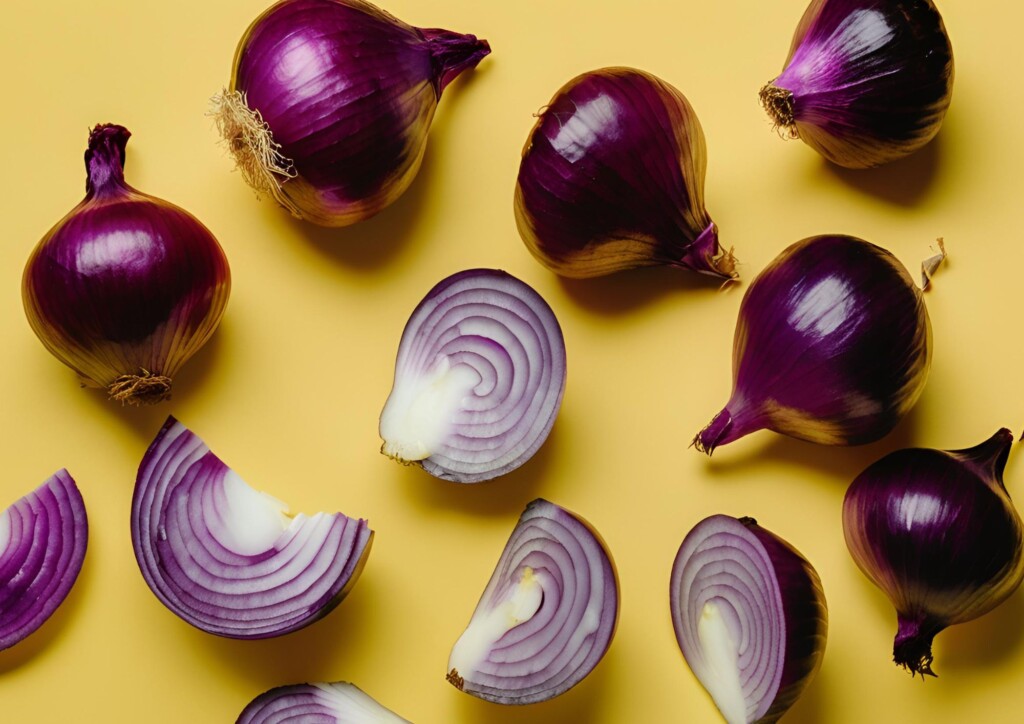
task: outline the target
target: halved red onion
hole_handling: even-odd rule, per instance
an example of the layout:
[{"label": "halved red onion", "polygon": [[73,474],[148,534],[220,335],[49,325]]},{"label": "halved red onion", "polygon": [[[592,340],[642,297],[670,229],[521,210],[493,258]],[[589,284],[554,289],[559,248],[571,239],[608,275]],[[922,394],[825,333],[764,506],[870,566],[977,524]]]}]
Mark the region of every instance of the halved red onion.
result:
[{"label": "halved red onion", "polygon": [[463,483],[481,482],[500,476],[524,464],[546,440],[562,402],[566,373],[566,356],[562,331],[550,307],[530,286],[503,271],[475,268],[455,274],[436,285],[414,311],[405,328],[398,351],[393,388],[381,414],[379,432],[383,440],[382,453],[404,464],[418,464],[432,476]]},{"label": "halved red onion", "polygon": [[79,575],[87,548],[88,528],[86,511],[81,494],[68,471],[62,468],[36,489],[18,500],[0,514],[0,651],[14,646],[39,628],[56,610],[65,599]]},{"label": "halved red onion", "polygon": [[243,711],[235,724],[411,724],[383,706],[356,686],[347,682],[308,683],[276,687],[255,698]]},{"label": "halved red onion", "polygon": [[700,522],[684,539],[673,565],[670,586],[670,608],[677,641],[688,664],[729,724],[752,722],[774,722],[792,706],[819,668],[825,647],[827,627],[827,606],[817,573],[807,560],[785,541],[757,525],[755,519],[715,515]]},{"label": "halved red onion", "polygon": [[617,575],[605,543],[596,531],[579,516],[542,498],[529,503],[514,529],[466,629],[452,649],[446,679],[460,690],[486,700],[502,704],[529,704],[551,699],[574,687],[594,669],[608,649],[617,626],[619,593]]},{"label": "halved red onion", "polygon": [[135,554],[144,579],[160,601],[183,620],[204,631],[226,637],[248,639],[267,638],[295,631],[325,616],[344,598],[361,573],[370,549],[373,533],[364,519],[354,520],[340,513],[288,516],[286,504],[248,486],[236,473],[211,452],[206,443],[170,416],[142,460],[133,498],[131,528]]}]

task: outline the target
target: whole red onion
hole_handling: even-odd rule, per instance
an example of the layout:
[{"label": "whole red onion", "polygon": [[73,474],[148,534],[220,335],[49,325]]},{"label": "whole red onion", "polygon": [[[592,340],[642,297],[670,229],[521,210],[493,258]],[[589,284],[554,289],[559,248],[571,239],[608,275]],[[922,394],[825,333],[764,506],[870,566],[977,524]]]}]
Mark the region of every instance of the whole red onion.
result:
[{"label": "whole red onion", "polygon": [[181,365],[205,344],[220,323],[230,292],[230,271],[224,252],[211,232],[190,213],[170,203],[134,189],[124,181],[125,146],[131,134],[122,125],[97,125],[90,134],[85,160],[87,172],[86,197],[45,235],[30,255],[23,277],[23,301],[30,325],[51,354],[76,371],[85,386],[106,388],[112,399],[128,404],[150,404],[169,398],[173,379]]}]

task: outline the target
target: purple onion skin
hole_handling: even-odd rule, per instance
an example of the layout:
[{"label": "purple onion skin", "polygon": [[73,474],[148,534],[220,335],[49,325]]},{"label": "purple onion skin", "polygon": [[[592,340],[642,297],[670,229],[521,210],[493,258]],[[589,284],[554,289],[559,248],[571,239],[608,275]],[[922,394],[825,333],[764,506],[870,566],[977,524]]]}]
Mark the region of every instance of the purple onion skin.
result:
[{"label": "purple onion skin", "polygon": [[887,435],[916,402],[924,388],[932,355],[931,328],[923,296],[904,266],[887,250],[855,237],[830,235],[807,238],[785,249],[750,285],[742,301],[734,341],[734,387],[728,404],[694,440],[697,449],[708,452],[762,428],[803,440],[827,445],[856,445],[870,443]]},{"label": "purple onion skin", "polygon": [[125,148],[131,133],[119,125],[99,125],[91,132],[85,157],[87,173],[86,198],[45,235],[32,252],[25,269],[22,288],[25,311],[34,332],[53,355],[77,373],[85,385],[107,389],[112,398],[128,404],[147,404],[167,399],[178,368],[211,337],[222,317],[230,290],[230,270],[222,248],[208,229],[186,210],[132,188],[124,180]]},{"label": "purple onion skin", "polygon": [[644,71],[628,68],[607,68],[582,74],[563,86],[543,109],[524,148],[515,195],[515,212],[519,231],[529,250],[543,265],[562,276],[584,278],[632,268],[662,265],[680,267],[725,279],[735,278],[733,257],[719,246],[717,229],[703,206],[706,146],[699,120],[685,97],[671,85]]},{"label": "purple onion skin", "polygon": [[843,528],[849,551],[864,574],[890,598],[898,613],[898,630],[894,643],[894,662],[916,674],[933,675],[931,645],[934,636],[948,626],[983,616],[1008,598],[1024,580],[1024,537],[1021,520],[1001,479],[1012,441],[1012,434],[1004,428],[976,447],[964,450],[904,449],[888,455],[861,472],[848,489],[843,505]]},{"label": "purple onion skin", "polygon": [[[788,129],[833,163],[850,168],[874,167],[908,155],[927,144],[938,132],[951,100],[954,71],[952,48],[940,14],[932,0],[813,0],[802,18],[794,36],[784,72],[761,91],[762,102],[778,126]],[[857,43],[860,53],[851,53],[849,45],[838,40],[843,28],[862,31],[846,39]]]},{"label": "purple onion skin", "polygon": [[294,178],[281,178],[279,201],[296,215],[322,226],[344,226],[368,218],[395,201],[413,181],[423,158],[429,126],[444,88],[461,73],[476,66],[491,50],[486,41],[440,29],[421,29],[405,24],[379,8],[360,0],[282,0],[265,11],[246,31],[237,48],[230,90],[242,92],[248,105],[265,121],[282,155],[293,164]]},{"label": "purple onion skin", "polygon": [[82,496],[70,474],[62,469],[37,488],[0,513],[0,530],[7,529],[6,541],[0,549],[0,651],[12,647],[37,630],[57,609],[65,599],[76,581],[83,564],[88,542],[88,521]]}]

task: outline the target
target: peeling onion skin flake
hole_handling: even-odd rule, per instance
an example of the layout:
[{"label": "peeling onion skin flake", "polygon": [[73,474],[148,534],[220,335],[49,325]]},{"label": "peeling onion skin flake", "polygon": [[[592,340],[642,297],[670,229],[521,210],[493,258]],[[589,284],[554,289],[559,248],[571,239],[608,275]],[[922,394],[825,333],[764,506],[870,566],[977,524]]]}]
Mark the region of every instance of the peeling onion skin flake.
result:
[{"label": "peeling onion skin flake", "polygon": [[570,511],[540,498],[528,504],[514,529],[466,629],[452,649],[446,679],[460,690],[496,704],[523,705],[549,700],[566,692],[585,678],[606,654],[616,629],[619,609],[619,589],[616,571],[604,541],[591,525]]},{"label": "peeling onion skin flake", "polygon": [[202,440],[171,416],[148,450],[141,464],[132,503],[131,531],[136,558],[145,581],[160,601],[184,621],[206,632],[230,638],[259,639],[293,632],[323,618],[340,603],[359,577],[370,551],[373,535],[366,520],[349,518],[342,513],[289,516],[285,504],[250,487],[211,451]]},{"label": "peeling onion skin flake", "polygon": [[241,714],[235,724],[412,724],[380,704],[356,686],[347,682],[319,682],[281,686],[265,692],[252,701]]},{"label": "peeling onion skin flake", "polygon": [[418,465],[435,477],[461,483],[484,482],[508,473],[526,463],[547,439],[561,405],[566,381],[566,352],[561,328],[549,305],[528,285],[502,270],[472,269],[449,276],[434,287],[414,310],[403,332],[396,360],[394,384],[380,417],[381,453],[403,464]]},{"label": "peeling onion skin flake", "polygon": [[749,518],[714,515],[698,523],[684,539],[673,565],[670,586],[670,609],[677,640],[688,666],[711,696],[727,724],[775,723],[796,701],[819,669],[823,657],[827,632],[827,607],[817,572],[796,549]]},{"label": "peeling onion skin flake", "polygon": [[0,652],[16,645],[41,627],[64,601],[77,579],[83,564],[88,542],[88,522],[83,499],[74,479],[62,468],[33,491],[22,497],[0,513]]}]

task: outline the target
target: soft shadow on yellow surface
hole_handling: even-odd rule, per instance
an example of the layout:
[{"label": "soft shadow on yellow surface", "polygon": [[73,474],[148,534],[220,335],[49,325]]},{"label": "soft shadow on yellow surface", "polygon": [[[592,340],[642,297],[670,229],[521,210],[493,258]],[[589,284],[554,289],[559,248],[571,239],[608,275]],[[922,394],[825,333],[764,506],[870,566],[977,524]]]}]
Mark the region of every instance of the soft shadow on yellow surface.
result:
[{"label": "soft shadow on yellow surface", "polygon": [[1000,665],[1005,660],[1011,657],[1024,641],[1024,590],[1018,589],[1013,595],[994,610],[975,620],[953,626],[942,632],[935,638],[939,642],[935,667],[940,676],[944,667],[952,672],[964,669],[983,669]]},{"label": "soft shadow on yellow surface", "polygon": [[944,129],[923,148],[907,157],[877,168],[861,169],[848,169],[829,162],[823,159],[815,170],[815,175],[824,183],[836,178],[854,189],[901,207],[913,207],[926,197],[942,170],[944,139],[948,129]]},{"label": "soft shadow on yellow surface", "polygon": [[657,300],[672,294],[706,297],[718,293],[735,293],[746,280],[744,267],[740,266],[741,282],[724,284],[722,280],[685,269],[665,267],[656,267],[628,270],[605,276],[588,279],[576,279],[559,277],[559,281],[569,296],[581,307],[591,312],[609,315],[625,314],[637,311]]}]

